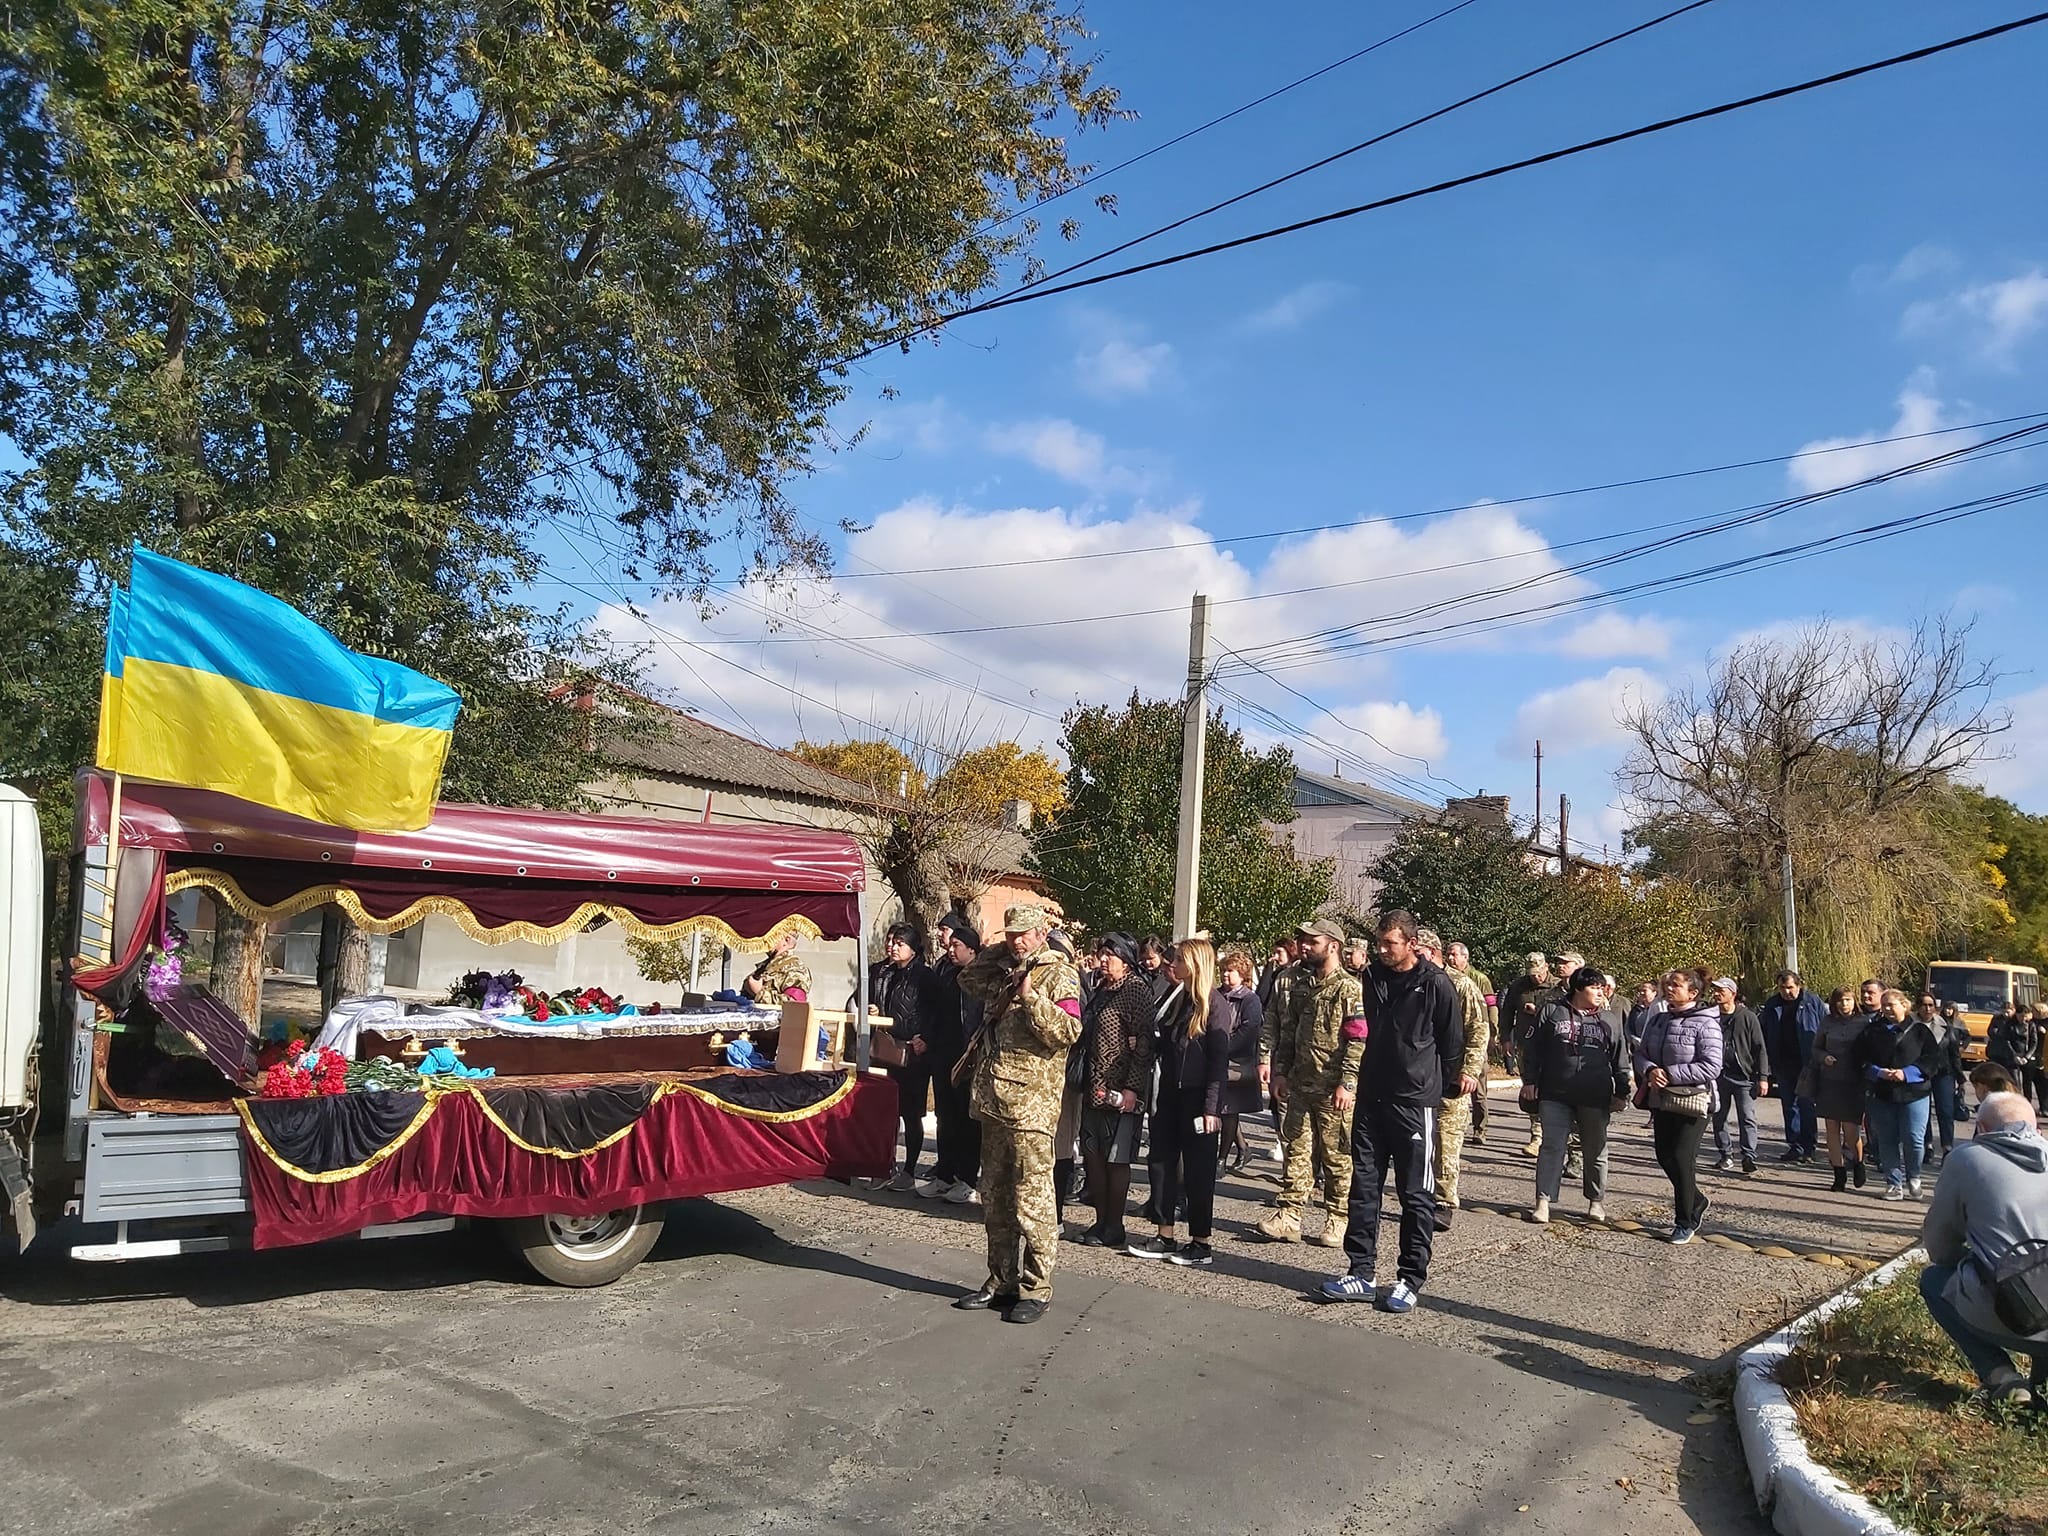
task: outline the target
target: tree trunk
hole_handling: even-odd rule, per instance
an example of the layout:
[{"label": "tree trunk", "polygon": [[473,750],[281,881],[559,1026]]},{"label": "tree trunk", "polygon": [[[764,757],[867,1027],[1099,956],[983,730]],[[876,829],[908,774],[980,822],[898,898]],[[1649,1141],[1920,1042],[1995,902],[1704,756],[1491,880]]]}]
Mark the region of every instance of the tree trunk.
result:
[{"label": "tree trunk", "polygon": [[367,992],[370,963],[369,935],[352,922],[338,907],[329,906],[322,909],[322,927],[318,967],[321,1012],[324,1019],[342,997],[359,996]]},{"label": "tree trunk", "polygon": [[251,1027],[259,1026],[267,924],[250,921],[223,904],[217,907],[214,951],[209,983],[211,990]]}]

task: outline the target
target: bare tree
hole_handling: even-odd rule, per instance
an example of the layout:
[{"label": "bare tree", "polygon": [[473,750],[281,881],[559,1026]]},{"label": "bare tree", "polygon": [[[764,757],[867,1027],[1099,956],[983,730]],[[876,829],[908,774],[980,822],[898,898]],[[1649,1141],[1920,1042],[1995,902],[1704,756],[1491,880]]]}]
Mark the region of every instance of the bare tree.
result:
[{"label": "bare tree", "polygon": [[1721,893],[1748,972],[1766,974],[1783,951],[1781,863],[1791,854],[1807,969],[1848,981],[1861,973],[1889,973],[1923,957],[1927,938],[1971,912],[1985,897],[1981,858],[1956,810],[1955,776],[1991,756],[2010,719],[1990,699],[1999,672],[1968,654],[1969,626],[1943,618],[1919,623],[1903,638],[1860,638],[1823,621],[1788,640],[1762,639],[1740,646],[1716,666],[1704,687],[1677,690],[1658,703],[1638,703],[1623,717],[1635,744],[1618,778],[1639,810],[1632,838],[1651,852],[1653,864]]},{"label": "bare tree", "polygon": [[798,754],[866,787],[871,808],[863,827],[855,833],[903,907],[905,918],[926,942],[942,916],[955,906],[970,908],[1011,865],[1019,836],[990,818],[982,800],[945,771],[987,734],[980,713],[922,705],[906,710],[880,741],[864,740],[828,746],[798,745]]}]

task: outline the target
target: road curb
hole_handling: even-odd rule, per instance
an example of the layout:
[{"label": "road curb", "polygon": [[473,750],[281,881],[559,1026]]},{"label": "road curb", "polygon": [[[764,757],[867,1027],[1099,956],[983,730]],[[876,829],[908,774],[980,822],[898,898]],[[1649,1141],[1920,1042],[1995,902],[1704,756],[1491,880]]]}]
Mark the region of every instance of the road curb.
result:
[{"label": "road curb", "polygon": [[1782,1536],[1912,1536],[1810,1456],[1800,1433],[1795,1411],[1784,1388],[1775,1379],[1776,1368],[1806,1332],[1871,1289],[1883,1285],[1909,1265],[1926,1259],[1925,1251],[1917,1246],[1873,1271],[1738,1357],[1733,1410],[1760,1509]]}]

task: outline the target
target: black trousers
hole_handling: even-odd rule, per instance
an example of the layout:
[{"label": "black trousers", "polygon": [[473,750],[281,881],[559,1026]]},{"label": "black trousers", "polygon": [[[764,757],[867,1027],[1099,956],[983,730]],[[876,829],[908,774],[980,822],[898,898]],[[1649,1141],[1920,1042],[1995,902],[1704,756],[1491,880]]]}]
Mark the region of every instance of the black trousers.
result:
[{"label": "black trousers", "polygon": [[932,1077],[928,1070],[891,1069],[897,1085],[899,1115],[903,1128],[904,1144],[903,1169],[914,1171],[922,1154],[925,1137],[923,1119]]},{"label": "black trousers", "polygon": [[1674,1225],[1696,1225],[1700,1211],[1700,1197],[1696,1173],[1697,1158],[1706,1122],[1705,1118],[1652,1110],[1653,1142],[1657,1160],[1674,1189]]},{"label": "black trousers", "polygon": [[1353,1163],[1344,1247],[1351,1273],[1370,1282],[1375,1275],[1383,1185],[1391,1165],[1400,1211],[1398,1277],[1419,1290],[1425,1281],[1432,1252],[1436,1206],[1435,1179],[1435,1105],[1361,1100],[1354,1105],[1351,1150]]},{"label": "black trousers", "polygon": [[1188,1202],[1188,1234],[1191,1240],[1207,1241],[1212,1234],[1220,1139],[1217,1132],[1196,1133],[1193,1120],[1202,1112],[1203,1091],[1171,1089],[1162,1084],[1152,1123],[1153,1145],[1161,1167],[1161,1181],[1156,1187],[1160,1225],[1169,1225],[1183,1192]]},{"label": "black trousers", "polygon": [[933,1104],[937,1123],[935,1177],[975,1184],[979,1178],[980,1164],[981,1125],[972,1116],[969,1109],[971,1078],[965,1076],[958,1085],[952,1083],[951,1072],[957,1058],[934,1058],[932,1085]]}]

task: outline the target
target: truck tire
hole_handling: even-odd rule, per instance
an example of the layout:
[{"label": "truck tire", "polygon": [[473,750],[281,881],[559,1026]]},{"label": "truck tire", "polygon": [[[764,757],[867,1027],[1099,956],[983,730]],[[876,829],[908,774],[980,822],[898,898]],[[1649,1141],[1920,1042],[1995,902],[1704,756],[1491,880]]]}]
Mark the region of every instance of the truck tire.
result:
[{"label": "truck tire", "polygon": [[554,1284],[576,1287],[608,1285],[636,1267],[651,1250],[663,1230],[664,1220],[657,1207],[633,1206],[591,1217],[551,1215],[511,1219],[502,1225],[508,1243],[537,1274]]}]

